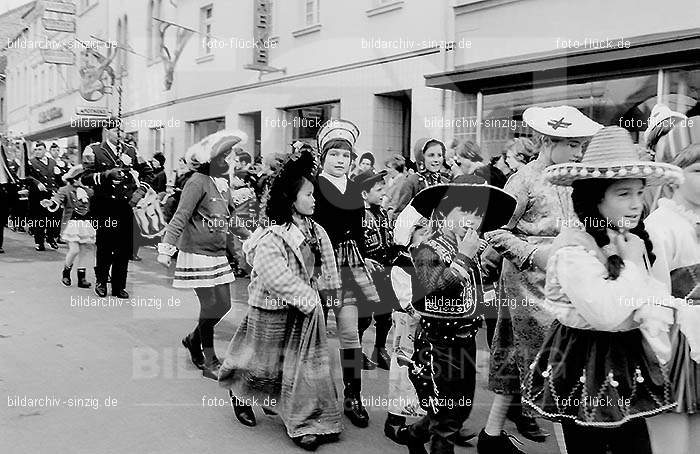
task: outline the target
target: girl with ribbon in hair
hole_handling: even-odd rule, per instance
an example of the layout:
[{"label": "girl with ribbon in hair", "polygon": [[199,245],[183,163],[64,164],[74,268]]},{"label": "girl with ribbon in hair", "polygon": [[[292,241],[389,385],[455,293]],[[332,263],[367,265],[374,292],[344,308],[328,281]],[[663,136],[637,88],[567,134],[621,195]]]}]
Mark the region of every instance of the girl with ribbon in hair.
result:
[{"label": "girl with ribbon in hair", "polygon": [[167,227],[163,240],[158,246],[158,262],[169,267],[173,255],[178,251],[173,288],[193,288],[200,303],[200,313],[197,325],[192,332],[182,339],[183,346],[189,351],[191,360],[197,368],[202,369],[204,377],[217,380],[220,363],[214,348],[214,327],[231,308],[230,283],[234,281],[234,276],[226,256],[226,239],[233,206],[227,176],[232,147],[247,140],[245,134],[239,131],[224,130],[208,136],[188,149],[186,159],[196,171],[188,180],[183,189],[177,210]]},{"label": "girl with ribbon in hair", "polygon": [[594,136],[581,162],[549,166],[544,173],[546,181],[558,186],[572,186],[572,205],[585,231],[565,227],[552,244],[546,272],[544,309],[555,319],[542,346],[531,363],[522,385],[522,401],[544,417],[562,424],[564,445],[569,454],[652,453],[645,418],[669,410],[675,406],[665,365],[671,355],[671,341],[669,333],[677,303],[663,284],[652,277],[651,269],[656,260],[655,249],[642,219],[644,189],[648,186],[678,182],[683,178],[680,169],[673,165],[640,161],[635,147],[628,132],[616,126],[609,126],[602,129]]},{"label": "girl with ribbon in hair", "polygon": [[678,187],[670,188],[671,198],[658,199],[658,206],[645,221],[653,245],[656,258],[652,270],[655,278],[664,283],[673,296],[686,301],[678,309],[672,333],[674,337],[673,354],[668,367],[673,389],[673,396],[679,402],[674,411],[647,420],[654,453],[665,453],[690,454],[700,447],[700,225],[700,143],[695,143],[685,148],[676,155],[672,162],[683,170],[684,180]]},{"label": "girl with ribbon in hair", "polygon": [[220,384],[228,389],[235,416],[243,425],[254,426],[256,421],[252,406],[257,402],[268,413],[276,412],[285,424],[289,437],[300,447],[313,452],[321,443],[337,438],[342,429],[337,394],[332,380],[321,294],[336,293],[340,285],[332,244],[324,228],[311,219],[315,205],[314,193],[315,156],[307,149],[294,152],[274,177],[266,197],[265,216],[261,218],[261,225],[244,244],[244,251],[252,269],[247,312],[230,343],[219,377]]},{"label": "girl with ribbon in hair", "polygon": [[364,248],[362,219],[364,211],[364,202],[358,185],[347,177],[351,161],[354,157],[354,147],[359,134],[357,126],[346,120],[330,120],[322,126],[317,135],[318,147],[322,169],[317,179],[314,196],[316,203],[313,219],[326,230],[334,249],[342,285],[338,299],[331,299],[338,330],[344,390],[344,413],[357,427],[368,427],[369,418],[361,399],[363,357],[358,328],[358,302],[369,305],[379,304],[379,297],[370,273],[380,270],[373,261],[366,258],[362,252]]}]

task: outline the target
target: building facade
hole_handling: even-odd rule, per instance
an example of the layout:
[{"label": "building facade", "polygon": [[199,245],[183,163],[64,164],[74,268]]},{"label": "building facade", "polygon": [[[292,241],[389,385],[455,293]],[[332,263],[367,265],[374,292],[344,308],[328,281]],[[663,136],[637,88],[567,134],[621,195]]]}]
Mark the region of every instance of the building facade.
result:
[{"label": "building facade", "polygon": [[541,0],[458,0],[453,4],[455,40],[466,38],[473,42],[470,50],[455,49],[454,66],[450,71],[426,75],[427,86],[450,90],[456,94],[454,116],[451,121],[456,138],[470,138],[478,141],[489,155],[498,155],[507,139],[528,133],[522,122],[522,112],[531,105],[545,106],[567,104],[574,106],[604,125],[619,125],[629,130],[636,139],[641,138],[653,106],[660,101],[689,116],[698,114],[700,94],[700,8],[696,0],[671,0],[662,4],[649,0],[591,0],[586,2]]},{"label": "building facade", "polygon": [[[507,139],[528,133],[522,124],[522,110],[531,105],[573,104],[601,123],[625,125],[636,136],[645,129],[651,107],[660,99],[679,111],[692,112],[698,100],[700,50],[700,11],[695,0],[669,0],[660,21],[658,3],[651,0],[588,1],[522,0],[448,0],[433,2],[414,0],[134,0],[74,0],[75,14],[51,11],[47,1],[32,2],[20,21],[24,27],[12,43],[61,42],[56,55],[17,45],[7,46],[7,132],[34,140],[76,136],[81,148],[100,137],[100,118],[121,114],[124,132],[136,138],[142,154],[165,153],[169,169],[193,142],[222,128],[240,128],[250,136],[249,151],[255,155],[284,151],[293,140],[313,141],[319,125],[327,119],[341,117],[355,122],[361,131],[357,149],[374,151],[379,163],[396,152],[410,157],[412,144],[421,136],[478,141],[487,155],[498,155]],[[47,21],[75,22],[75,31],[47,31]],[[65,51],[73,52],[74,64],[50,63],[67,58]]]}]

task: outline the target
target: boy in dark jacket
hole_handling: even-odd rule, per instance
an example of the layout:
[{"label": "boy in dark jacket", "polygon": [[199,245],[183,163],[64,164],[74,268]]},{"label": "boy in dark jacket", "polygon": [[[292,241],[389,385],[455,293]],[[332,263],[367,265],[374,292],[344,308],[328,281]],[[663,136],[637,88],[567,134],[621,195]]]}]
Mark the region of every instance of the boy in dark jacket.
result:
[{"label": "boy in dark jacket", "polygon": [[421,318],[415,337],[410,377],[416,390],[421,407],[429,413],[413,425],[400,428],[396,437],[408,446],[410,453],[426,453],[423,444],[431,439],[431,453],[450,454],[454,453],[454,443],[463,424],[470,414],[474,396],[476,377],[476,346],[475,337],[482,322],[479,306],[484,300],[484,290],[477,258],[480,246],[479,233],[497,228],[508,222],[515,208],[516,200],[496,187],[486,185],[450,184],[430,187],[420,192],[409,208],[422,206],[434,225],[434,235],[412,251],[416,277],[413,281],[413,297],[415,308]]},{"label": "boy in dark jacket", "polygon": [[372,170],[356,176],[355,181],[361,193],[365,206],[362,223],[364,257],[372,262],[376,271],[371,274],[380,300],[378,304],[370,304],[364,301],[359,303],[358,330],[361,342],[364,333],[374,318],[376,331],[374,349],[370,359],[363,355],[363,368],[369,370],[373,369],[377,366],[389,371],[390,363],[390,357],[386,350],[386,340],[392,324],[391,317],[392,310],[398,307],[398,302],[391,285],[390,268],[398,253],[393,237],[392,226],[387,213],[381,206],[382,198],[384,194],[385,184],[384,178],[387,172],[385,170],[375,174]]}]

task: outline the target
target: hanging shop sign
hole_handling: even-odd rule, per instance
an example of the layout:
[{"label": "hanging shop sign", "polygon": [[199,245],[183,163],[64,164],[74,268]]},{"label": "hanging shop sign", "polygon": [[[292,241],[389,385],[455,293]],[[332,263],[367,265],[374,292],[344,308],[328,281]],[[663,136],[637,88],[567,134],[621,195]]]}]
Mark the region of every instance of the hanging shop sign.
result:
[{"label": "hanging shop sign", "polygon": [[59,118],[63,116],[63,112],[61,108],[57,107],[52,107],[52,108],[42,111],[38,114],[38,123],[45,123],[52,120]]},{"label": "hanging shop sign", "polygon": [[65,14],[74,15],[76,14],[76,7],[74,3],[69,2],[43,1],[44,10],[54,12]]},{"label": "hanging shop sign", "polygon": [[47,63],[63,65],[75,65],[75,55],[71,51],[67,50],[49,50],[45,49],[40,51],[44,62]]},{"label": "hanging shop sign", "polygon": [[105,107],[76,106],[76,114],[81,116],[104,117],[109,117],[110,115],[109,108]]},{"label": "hanging shop sign", "polygon": [[75,33],[76,29],[75,20],[66,20],[48,19],[44,18],[42,21],[45,30],[50,31],[55,31],[71,33]]}]

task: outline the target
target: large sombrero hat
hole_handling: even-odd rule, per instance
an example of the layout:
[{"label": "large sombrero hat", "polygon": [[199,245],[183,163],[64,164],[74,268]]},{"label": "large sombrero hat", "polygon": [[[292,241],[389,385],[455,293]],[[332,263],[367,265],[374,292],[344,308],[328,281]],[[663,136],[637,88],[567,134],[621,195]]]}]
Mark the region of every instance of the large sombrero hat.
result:
[{"label": "large sombrero hat", "polygon": [[436,185],[424,189],[419,192],[397,218],[394,232],[401,238],[409,237],[420,219],[431,219],[436,211],[442,206],[461,206],[466,210],[477,207],[481,207],[485,214],[479,231],[485,232],[497,229],[508,223],[515,210],[517,202],[515,198],[498,187],[482,184],[453,184]]},{"label": "large sombrero hat", "polygon": [[589,144],[581,162],[577,163],[573,162],[553,165],[545,168],[545,178],[554,185],[570,186],[574,181],[584,179],[607,179],[640,178],[645,179],[647,186],[651,186],[674,182],[679,183],[683,178],[682,170],[675,165],[640,160],[637,150],[628,132],[624,129],[617,126],[607,126],[596,133]]},{"label": "large sombrero hat", "polygon": [[523,121],[529,126],[536,131],[547,136],[564,138],[587,137],[592,136],[602,128],[603,126],[589,118],[574,107],[565,105],[553,107],[530,107],[523,112]]}]

